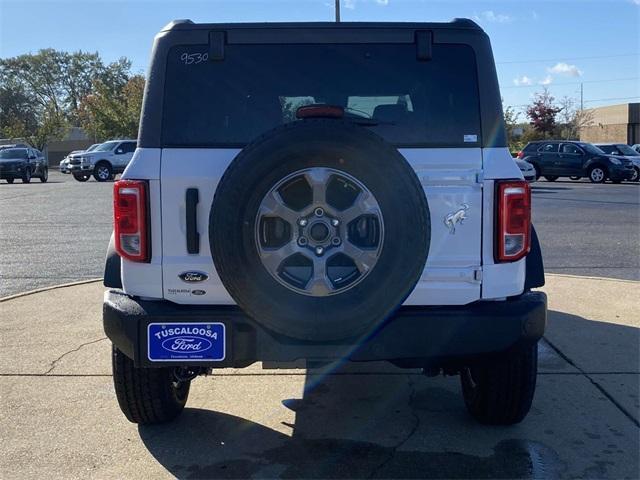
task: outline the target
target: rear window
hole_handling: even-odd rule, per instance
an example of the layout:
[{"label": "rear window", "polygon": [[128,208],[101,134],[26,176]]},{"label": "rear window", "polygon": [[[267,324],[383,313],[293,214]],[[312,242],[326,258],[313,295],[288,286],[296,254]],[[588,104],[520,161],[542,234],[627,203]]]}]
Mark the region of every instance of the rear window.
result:
[{"label": "rear window", "polygon": [[597,145],[597,147],[605,153],[607,154],[611,154],[616,155],[620,153],[617,148],[613,145]]},{"label": "rear window", "polygon": [[162,143],[166,147],[243,146],[261,134],[281,124],[296,120],[296,110],[301,106],[316,103],[339,105],[345,108],[348,116],[372,118],[379,121],[378,125],[368,127],[396,146],[437,146],[476,147],[481,144],[481,135],[476,63],[473,49],[464,45],[433,45],[433,58],[429,61],[416,60],[416,47],[412,44],[357,44],[329,45],[226,45],[224,61],[202,61],[208,46],[179,46],[171,48],[167,60],[163,112]]}]

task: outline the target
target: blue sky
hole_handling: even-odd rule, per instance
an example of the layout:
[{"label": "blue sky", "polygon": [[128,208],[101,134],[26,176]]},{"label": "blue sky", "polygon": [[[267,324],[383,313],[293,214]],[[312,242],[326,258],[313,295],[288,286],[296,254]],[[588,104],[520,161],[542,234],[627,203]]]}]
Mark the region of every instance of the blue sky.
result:
[{"label": "blue sky", "polygon": [[[486,1],[426,0],[342,0],[342,21],[447,21],[455,17],[467,17],[476,20],[488,33],[492,41],[502,93],[507,105],[524,106],[545,83],[556,97],[567,95],[579,98],[580,83],[583,82],[585,107],[640,100],[640,0]],[[288,21],[333,21],[333,0],[262,0],[159,1],[155,0],[63,1],[0,0],[0,57],[8,57],[48,47],[64,50],[98,51],[109,61],[125,55],[132,60],[135,70],[145,72],[153,37],[158,30],[172,19],[189,18],[197,22]]]}]

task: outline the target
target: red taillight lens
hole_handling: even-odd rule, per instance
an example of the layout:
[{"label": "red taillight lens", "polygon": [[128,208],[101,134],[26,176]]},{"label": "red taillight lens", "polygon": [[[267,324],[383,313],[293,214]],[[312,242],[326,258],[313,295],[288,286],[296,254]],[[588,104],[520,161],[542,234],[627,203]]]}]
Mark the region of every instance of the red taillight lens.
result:
[{"label": "red taillight lens", "polygon": [[525,156],[524,155],[523,151],[519,151],[517,154],[517,158],[520,159],[521,159]]},{"label": "red taillight lens", "polygon": [[114,183],[114,226],[116,250],[120,256],[129,260],[139,262],[149,262],[149,245],[147,223],[147,182],[137,180],[121,180]]},{"label": "red taillight lens", "polygon": [[496,199],[497,205],[496,234],[496,262],[507,262],[519,260],[528,254],[530,250],[531,206],[531,193],[529,184],[525,181],[514,180],[498,182]]}]

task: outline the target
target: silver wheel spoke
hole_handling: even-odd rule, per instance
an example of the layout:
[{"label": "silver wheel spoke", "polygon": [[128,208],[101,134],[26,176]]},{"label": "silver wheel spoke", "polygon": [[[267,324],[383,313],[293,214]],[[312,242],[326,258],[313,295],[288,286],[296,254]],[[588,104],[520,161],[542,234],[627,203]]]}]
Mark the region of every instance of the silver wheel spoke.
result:
[{"label": "silver wheel spoke", "polygon": [[377,215],[380,213],[378,205],[373,196],[365,192],[361,192],[355,200],[354,204],[342,212],[339,213],[343,224],[347,224],[362,215],[369,214]]},{"label": "silver wheel spoke", "polygon": [[357,267],[361,274],[367,272],[373,268],[377,260],[378,254],[378,249],[363,249],[352,244],[350,241],[346,240],[338,250],[347,256],[351,258]]},{"label": "silver wheel spoke", "polygon": [[278,249],[268,250],[262,250],[260,253],[261,259],[265,267],[273,273],[276,273],[280,265],[285,259],[301,250],[299,246],[294,242],[292,241]]},{"label": "silver wheel spoke", "polygon": [[[255,226],[256,246],[263,266],[279,283],[296,292],[314,297],[322,297],[340,293],[353,287],[373,269],[379,257],[384,236],[384,224],[380,208],[373,194],[355,178],[345,172],[325,167],[312,167],[289,174],[273,186],[263,199],[257,213]],[[333,175],[340,177],[344,182],[345,187],[356,188],[359,193],[351,206],[341,212],[331,207],[328,201],[336,200],[326,190]],[[379,235],[379,243],[373,248],[359,248],[348,239],[347,224],[364,215],[369,215],[377,218],[378,226],[363,221],[362,230],[353,235]],[[279,229],[262,227],[260,223],[265,216],[279,218],[291,226],[290,242],[279,248],[268,248],[268,244],[276,244],[269,238],[261,238],[261,234],[277,240],[284,233]],[[307,204],[300,212],[289,207],[280,194],[280,189],[293,180],[298,180],[302,177],[311,189],[312,198],[309,204],[308,191],[302,193],[293,189],[287,191],[287,200],[298,205]],[[343,282],[337,288],[328,276],[327,261],[332,260],[336,254],[344,255],[345,259],[336,262],[335,266],[351,270],[353,274],[342,278]],[[356,275],[353,267],[359,271],[361,275]],[[312,269],[311,276],[305,268]],[[368,230],[376,228],[380,231]],[[286,267],[281,266],[287,261]]]},{"label": "silver wheel spoke", "polygon": [[287,206],[278,192],[274,190],[267,195],[261,204],[259,212],[260,216],[272,216],[279,217],[291,224],[293,228],[295,225],[299,214]]},{"label": "silver wheel spoke", "polygon": [[315,296],[326,296],[333,290],[333,286],[328,278],[326,274],[326,262],[324,258],[318,257],[313,259],[313,275],[305,289]]},{"label": "silver wheel spoke", "polygon": [[308,171],[304,174],[305,178],[311,187],[313,195],[313,199],[312,201],[314,206],[326,206],[326,189],[330,174],[329,170],[322,168],[315,168]]}]

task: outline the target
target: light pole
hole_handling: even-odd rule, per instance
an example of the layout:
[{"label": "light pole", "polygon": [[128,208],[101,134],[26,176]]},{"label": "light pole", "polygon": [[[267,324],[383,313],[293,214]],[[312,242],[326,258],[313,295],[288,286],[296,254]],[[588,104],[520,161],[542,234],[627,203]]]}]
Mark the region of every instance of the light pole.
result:
[{"label": "light pole", "polygon": [[335,19],[336,23],[340,23],[340,0],[335,0]]}]

